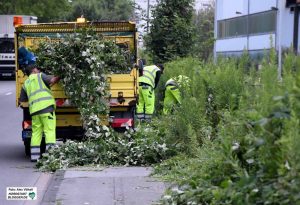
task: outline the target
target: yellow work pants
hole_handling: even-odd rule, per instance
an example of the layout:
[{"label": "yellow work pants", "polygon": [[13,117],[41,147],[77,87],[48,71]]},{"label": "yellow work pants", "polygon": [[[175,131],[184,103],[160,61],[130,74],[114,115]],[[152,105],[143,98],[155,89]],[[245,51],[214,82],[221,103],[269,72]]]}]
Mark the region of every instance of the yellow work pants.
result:
[{"label": "yellow work pants", "polygon": [[46,113],[32,116],[32,128],[31,149],[31,160],[37,160],[40,156],[40,146],[43,134],[44,132],[45,136],[46,148],[56,143],[56,117],[54,112],[50,113]]},{"label": "yellow work pants", "polygon": [[138,119],[151,119],[153,112],[154,114],[155,104],[155,98],[154,89],[149,85],[140,85],[139,88],[139,98],[137,106],[136,114]]}]

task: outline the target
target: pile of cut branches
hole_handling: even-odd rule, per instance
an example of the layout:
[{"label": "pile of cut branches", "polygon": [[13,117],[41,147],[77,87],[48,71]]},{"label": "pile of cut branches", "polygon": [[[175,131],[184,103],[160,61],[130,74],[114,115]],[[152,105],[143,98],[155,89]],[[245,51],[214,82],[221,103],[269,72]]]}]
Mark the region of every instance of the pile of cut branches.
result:
[{"label": "pile of cut branches", "polygon": [[115,133],[111,128],[101,124],[100,116],[106,116],[109,112],[109,105],[107,100],[109,96],[109,86],[107,82],[107,75],[114,73],[127,73],[130,69],[129,60],[126,59],[127,51],[121,49],[113,42],[105,39],[101,36],[91,31],[83,31],[66,36],[59,42],[45,42],[41,44],[36,52],[38,57],[38,65],[42,71],[61,77],[61,82],[66,94],[78,109],[81,115],[86,140],[82,142],[69,141],[62,145],[56,146],[49,150],[37,164],[38,169],[45,171],[53,171],[73,166],[78,166],[94,164],[109,165],[145,165],[159,162],[166,157],[167,149],[164,139],[160,136],[159,132],[149,127],[143,128],[138,131],[129,130],[124,134]]}]

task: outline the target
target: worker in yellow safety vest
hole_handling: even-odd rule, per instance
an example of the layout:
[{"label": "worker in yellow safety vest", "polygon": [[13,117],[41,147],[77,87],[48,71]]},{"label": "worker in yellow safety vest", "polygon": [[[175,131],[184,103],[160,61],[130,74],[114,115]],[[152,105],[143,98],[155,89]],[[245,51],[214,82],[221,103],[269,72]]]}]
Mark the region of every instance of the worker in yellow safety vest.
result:
[{"label": "worker in yellow safety vest", "polygon": [[147,121],[151,120],[152,114],[154,113],[155,105],[155,95],[154,91],[159,81],[160,77],[164,70],[164,66],[162,64],[158,64],[156,65],[146,66],[142,68],[142,73],[138,80],[139,84],[139,97],[137,106],[136,113],[137,118],[141,121],[145,120]]},{"label": "worker in yellow safety vest", "polygon": [[179,76],[170,79],[166,82],[165,86],[164,101],[163,114],[169,114],[174,110],[175,106],[177,106],[181,104],[182,96],[181,91],[188,91],[189,89],[189,87],[190,81],[188,77],[183,75],[179,75]]},{"label": "worker in yellow safety vest", "polygon": [[54,145],[56,142],[56,130],[55,101],[50,89],[50,85],[51,86],[59,81],[59,77],[52,76],[41,73],[35,64],[25,66],[25,71],[28,77],[24,83],[20,95],[20,102],[29,102],[29,110],[32,120],[32,126],[31,149],[31,161],[36,162],[40,157],[40,146],[42,138],[43,133],[45,134],[46,150],[48,150],[50,146]]}]

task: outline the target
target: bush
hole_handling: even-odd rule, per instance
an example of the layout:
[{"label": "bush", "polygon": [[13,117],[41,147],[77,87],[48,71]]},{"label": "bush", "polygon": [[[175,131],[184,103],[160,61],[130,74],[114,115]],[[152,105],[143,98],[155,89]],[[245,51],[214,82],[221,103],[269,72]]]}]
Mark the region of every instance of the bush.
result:
[{"label": "bush", "polygon": [[[245,69],[242,63],[237,63],[233,60],[226,60],[222,59],[220,63],[215,65],[210,63],[205,64],[199,63],[199,75],[191,75],[192,81],[192,96],[186,97],[182,106],[171,116],[162,118],[166,121],[161,126],[175,124],[165,128],[167,142],[181,141],[181,149],[175,150],[179,155],[164,162],[156,168],[156,174],[161,174],[167,179],[176,183],[166,194],[162,200],[163,204],[274,204],[300,204],[299,189],[299,122],[300,84],[297,78],[297,70],[285,69],[282,81],[277,80],[277,67],[271,57],[269,61],[264,63],[262,69],[257,71],[253,68]],[[176,65],[184,62],[185,68],[180,68],[183,72],[188,68],[193,67],[193,60],[184,59],[172,63],[173,72],[177,75]],[[288,58],[297,58],[288,54],[284,64],[291,66]]]}]

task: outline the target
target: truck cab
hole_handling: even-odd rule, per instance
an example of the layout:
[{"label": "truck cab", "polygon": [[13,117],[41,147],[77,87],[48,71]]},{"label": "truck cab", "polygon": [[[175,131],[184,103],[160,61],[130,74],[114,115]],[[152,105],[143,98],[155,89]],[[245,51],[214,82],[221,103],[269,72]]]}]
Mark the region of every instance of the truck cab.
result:
[{"label": "truck cab", "polygon": [[9,77],[11,78],[15,77],[16,70],[15,61],[15,56],[14,35],[14,24],[16,20],[20,23],[29,24],[36,24],[37,22],[37,17],[33,16],[29,16],[5,15],[0,15],[0,78],[5,78]]}]

